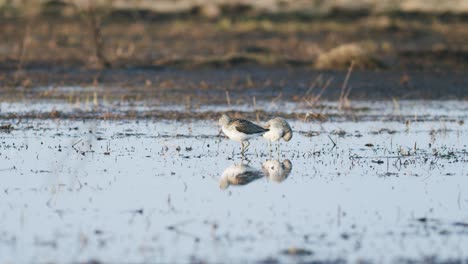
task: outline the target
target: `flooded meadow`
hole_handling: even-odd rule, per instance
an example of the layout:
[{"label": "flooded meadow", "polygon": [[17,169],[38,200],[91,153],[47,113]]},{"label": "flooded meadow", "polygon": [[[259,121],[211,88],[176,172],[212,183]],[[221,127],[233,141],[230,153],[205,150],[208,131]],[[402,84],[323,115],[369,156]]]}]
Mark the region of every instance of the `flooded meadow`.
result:
[{"label": "flooded meadow", "polygon": [[[180,0],[176,1],[120,0],[38,0],[32,1],[0,0],[0,209],[0,263],[260,263],[407,263],[468,263],[468,41],[468,0],[437,1],[409,0],[351,0],[329,1],[307,0]],[[264,139],[289,138],[290,132],[275,133],[275,127],[289,128],[283,119],[292,127],[292,140],[270,143]],[[232,140],[263,134],[245,144]]]},{"label": "flooded meadow", "polygon": [[[428,101],[424,100],[378,101],[352,101],[352,109],[340,110],[337,101],[323,101],[318,109],[286,100],[207,105],[189,109],[183,105],[158,104],[145,99],[126,105],[116,102],[93,101],[92,96],[88,101],[64,100],[9,100],[1,103],[0,156],[0,222],[0,255],[5,263],[24,262],[161,262],[196,263],[243,262],[266,263],[337,263],[356,262],[397,263],[466,261],[468,241],[468,167],[467,129],[468,105],[466,101]],[[221,132],[216,119],[225,112],[263,124],[268,116],[285,116],[294,131],[293,140],[270,145],[261,138],[253,139],[245,157],[240,155],[240,143],[229,140]]]}]

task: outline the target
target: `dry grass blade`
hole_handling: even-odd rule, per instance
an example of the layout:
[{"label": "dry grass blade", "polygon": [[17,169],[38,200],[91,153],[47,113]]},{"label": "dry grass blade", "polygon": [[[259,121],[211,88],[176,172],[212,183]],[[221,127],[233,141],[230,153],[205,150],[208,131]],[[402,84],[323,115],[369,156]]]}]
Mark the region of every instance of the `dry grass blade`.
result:
[{"label": "dry grass blade", "polygon": [[351,87],[349,86],[348,85],[349,79],[355,63],[352,61],[349,67],[344,81],[341,90],[339,100],[339,106],[338,104],[339,110],[342,110],[350,107],[349,95],[351,91]]},{"label": "dry grass blade", "polygon": [[322,76],[321,74],[317,76],[311,84],[306,92],[304,93],[303,97],[306,97],[308,95],[314,90],[318,83],[322,81]]},{"label": "dry grass blade", "polygon": [[[312,95],[309,97],[304,97],[303,99],[309,107],[314,107],[320,99],[325,91],[329,87],[333,80],[333,78],[329,78],[322,87],[318,94]],[[314,85],[315,87],[315,84]]]},{"label": "dry grass blade", "polygon": [[229,91],[226,90],[225,92],[226,98],[227,103],[230,108],[231,106],[231,101]]}]

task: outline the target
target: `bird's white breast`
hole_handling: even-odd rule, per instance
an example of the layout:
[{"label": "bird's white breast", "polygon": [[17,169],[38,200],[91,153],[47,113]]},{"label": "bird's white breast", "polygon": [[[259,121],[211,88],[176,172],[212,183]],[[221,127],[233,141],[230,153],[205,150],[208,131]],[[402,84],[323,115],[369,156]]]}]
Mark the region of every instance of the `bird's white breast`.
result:
[{"label": "bird's white breast", "polygon": [[230,129],[224,126],[222,128],[223,133],[227,136],[232,140],[238,141],[241,142],[246,141],[256,136],[256,134],[250,134],[252,135],[245,134],[240,132],[235,129]]}]

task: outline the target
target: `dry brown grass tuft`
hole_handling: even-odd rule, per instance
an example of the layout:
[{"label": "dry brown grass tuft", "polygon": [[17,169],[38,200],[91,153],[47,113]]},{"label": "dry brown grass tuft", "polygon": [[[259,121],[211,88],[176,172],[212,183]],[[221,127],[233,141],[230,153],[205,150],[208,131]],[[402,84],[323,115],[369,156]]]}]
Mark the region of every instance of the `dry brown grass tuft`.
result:
[{"label": "dry brown grass tuft", "polygon": [[320,69],[338,69],[336,68],[344,69],[348,67],[353,61],[356,68],[382,68],[383,64],[378,60],[376,59],[375,55],[377,48],[374,43],[346,43],[348,44],[343,44],[319,55],[315,63],[315,68]]}]

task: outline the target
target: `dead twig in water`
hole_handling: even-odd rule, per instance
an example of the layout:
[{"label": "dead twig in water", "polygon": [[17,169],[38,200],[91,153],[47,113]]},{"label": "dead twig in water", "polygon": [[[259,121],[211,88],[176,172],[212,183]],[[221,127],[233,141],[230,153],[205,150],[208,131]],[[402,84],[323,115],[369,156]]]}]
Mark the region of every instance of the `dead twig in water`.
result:
[{"label": "dead twig in water", "polygon": [[75,146],[81,142],[82,142],[82,139],[80,139],[80,140],[73,144],[72,143],[72,148],[76,149],[75,148]]},{"label": "dead twig in water", "polygon": [[333,139],[328,135],[327,135],[329,139],[330,139],[333,144],[333,148],[337,146],[337,145]]},{"label": "dead twig in water", "polygon": [[5,171],[16,170],[16,167],[14,166],[10,168],[8,168],[0,169],[0,171]]}]

